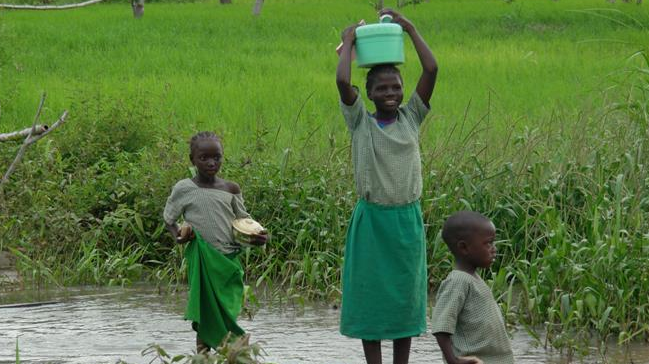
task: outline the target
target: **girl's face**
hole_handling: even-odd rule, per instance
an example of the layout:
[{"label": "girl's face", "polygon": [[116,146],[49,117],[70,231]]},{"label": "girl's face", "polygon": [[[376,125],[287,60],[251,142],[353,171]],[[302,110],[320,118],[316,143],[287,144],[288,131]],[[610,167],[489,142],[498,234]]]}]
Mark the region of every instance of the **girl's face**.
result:
[{"label": "girl's face", "polygon": [[193,165],[196,166],[199,176],[206,178],[213,178],[220,169],[223,158],[223,149],[220,142],[212,138],[198,139],[191,151],[190,158]]},{"label": "girl's face", "polygon": [[481,225],[476,231],[467,243],[466,250],[466,258],[470,263],[476,267],[485,268],[489,268],[495,259],[496,255],[496,249],[494,243],[496,229],[492,222],[488,221]]},{"label": "girl's face", "polygon": [[368,92],[368,98],[373,101],[378,111],[386,113],[396,112],[403,99],[403,86],[402,81],[399,75],[395,73],[382,73],[378,75],[376,80]]}]

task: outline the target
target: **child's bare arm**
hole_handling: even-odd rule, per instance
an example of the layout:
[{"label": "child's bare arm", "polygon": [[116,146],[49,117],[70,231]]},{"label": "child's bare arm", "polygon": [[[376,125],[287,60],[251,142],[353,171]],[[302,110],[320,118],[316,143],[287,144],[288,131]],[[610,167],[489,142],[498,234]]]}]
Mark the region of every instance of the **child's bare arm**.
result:
[{"label": "child's bare arm", "polygon": [[474,359],[459,358],[455,356],[452,347],[451,339],[451,335],[443,332],[439,332],[434,334],[439,346],[445,359],[448,364],[478,364],[478,361]]},{"label": "child's bare arm", "polygon": [[336,74],[336,81],[340,96],[342,102],[347,105],[352,105],[358,96],[357,92],[351,83],[351,77],[352,47],[355,41],[355,29],[360,25],[356,24],[348,27],[343,31],[342,36],[343,44],[339,58]]},{"label": "child's bare arm", "polygon": [[391,9],[386,9],[381,10],[380,15],[388,14],[393,17],[393,22],[401,25],[404,31],[409,34],[419,58],[422,68],[422,73],[416,87],[416,91],[421,99],[428,108],[429,103],[436,81],[438,69],[438,64],[429,47],[411,22],[399,13]]}]

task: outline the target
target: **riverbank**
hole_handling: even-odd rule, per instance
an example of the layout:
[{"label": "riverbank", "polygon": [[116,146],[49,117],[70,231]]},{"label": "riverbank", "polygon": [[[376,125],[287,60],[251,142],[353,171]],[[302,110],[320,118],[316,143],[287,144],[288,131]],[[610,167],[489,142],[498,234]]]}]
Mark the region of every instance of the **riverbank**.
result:
[{"label": "riverbank", "polygon": [[[190,176],[187,141],[196,130],[211,129],[223,135],[225,154],[223,176],[241,184],[249,212],[270,230],[272,240],[265,249],[242,252],[248,285],[297,300],[331,302],[340,301],[340,275],[347,222],[356,200],[349,161],[349,137],[340,118],[333,79],[340,26],[376,15],[367,2],[298,1],[268,3],[261,18],[253,18],[245,1],[226,8],[215,3],[153,4],[141,22],[133,20],[127,4],[110,4],[69,12],[38,13],[0,12],[0,99],[2,128],[31,122],[41,89],[49,92],[43,117],[49,121],[67,107],[71,116],[63,127],[30,149],[5,188],[6,200],[0,206],[0,250],[10,251],[26,286],[47,287],[87,285],[127,286],[146,279],[162,291],[185,282],[182,247],[175,246],[162,225],[161,211],[175,181]],[[646,7],[595,0],[529,1],[440,0],[403,9],[418,25],[440,60],[440,77],[422,139],[423,179],[422,208],[426,225],[429,281],[431,293],[450,269],[453,261],[438,235],[442,221],[455,210],[474,209],[489,215],[498,229],[498,260],[483,276],[493,290],[510,325],[546,325],[550,343],[574,351],[595,341],[648,339],[649,235],[648,111],[649,107]],[[18,150],[19,143],[0,143],[0,166],[9,166]],[[401,69],[406,80],[415,80],[420,68],[409,61]],[[354,83],[363,84],[363,74],[356,71]],[[414,89],[414,81],[407,81],[406,91]]]}]

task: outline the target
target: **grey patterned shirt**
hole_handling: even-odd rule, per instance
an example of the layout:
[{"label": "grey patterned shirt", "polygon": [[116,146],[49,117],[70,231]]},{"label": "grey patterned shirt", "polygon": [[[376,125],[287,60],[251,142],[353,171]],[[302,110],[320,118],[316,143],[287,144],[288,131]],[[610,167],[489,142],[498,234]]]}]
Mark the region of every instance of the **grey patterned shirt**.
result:
[{"label": "grey patterned shirt", "polygon": [[352,137],[352,158],[354,169],[354,177],[358,196],[370,202],[385,205],[399,205],[409,203],[419,199],[422,191],[421,160],[419,148],[419,128],[429,110],[423,103],[418,94],[414,92],[407,104],[399,108],[397,121],[380,128],[374,117],[368,113],[363,102],[362,98],[359,94],[351,106],[340,102],[343,115]]},{"label": "grey patterned shirt", "polygon": [[235,242],[232,231],[232,221],[236,218],[244,218],[250,216],[246,211],[241,194],[233,194],[223,190],[199,187],[190,179],[184,179],[176,183],[167,200],[163,215],[165,223],[172,224],[178,220],[181,215],[189,223],[200,233],[204,240],[225,254],[233,253],[241,249],[240,245]]},{"label": "grey patterned shirt", "polygon": [[513,354],[500,309],[497,304],[490,289],[482,279],[458,270],[453,270],[442,283],[438,291],[436,304],[433,311],[432,334],[442,332],[450,334],[454,353],[458,356],[475,356],[481,359],[486,364],[514,364]]}]

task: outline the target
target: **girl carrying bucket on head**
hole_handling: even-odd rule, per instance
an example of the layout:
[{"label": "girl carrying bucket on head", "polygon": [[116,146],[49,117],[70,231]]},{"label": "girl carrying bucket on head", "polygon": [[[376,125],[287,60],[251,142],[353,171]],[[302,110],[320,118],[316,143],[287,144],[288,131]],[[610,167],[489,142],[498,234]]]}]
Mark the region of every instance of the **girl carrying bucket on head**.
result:
[{"label": "girl carrying bucket on head", "polygon": [[342,283],[342,308],[340,330],[343,335],[361,339],[367,364],[381,363],[381,340],[393,340],[394,363],[408,363],[411,338],[426,332],[427,280],[425,236],[419,199],[422,191],[421,162],[419,148],[419,128],[429,110],[429,101],[435,84],[438,67],[434,56],[411,22],[394,10],[386,9],[380,12],[381,17],[387,14],[410,36],[422,67],[422,72],[414,93],[403,107],[403,82],[399,71],[392,63],[373,66],[367,74],[366,88],[367,96],[375,105],[375,113],[368,112],[358,91],[351,83],[351,59],[357,25],[353,25],[344,30],[342,47],[336,75],[342,112],[352,138],[352,155],[356,190],[360,199],[354,208],[347,234]]},{"label": "girl carrying bucket on head", "polygon": [[[220,139],[212,132],[201,132],[192,137],[190,143],[190,161],[196,168],[197,172],[195,177],[177,182],[168,198],[164,211],[164,220],[167,228],[177,242],[181,244],[191,241],[184,251],[188,267],[189,297],[184,318],[192,321],[192,327],[196,332],[197,353],[203,353],[217,347],[229,332],[237,336],[245,334],[235,321],[241,309],[243,293],[243,271],[237,256],[241,249],[241,245],[235,241],[232,229],[232,222],[238,218],[249,218],[244,205],[239,185],[216,176],[223,162],[223,149]],[[250,236],[250,245],[263,245],[267,239],[265,232]],[[178,226],[177,221],[181,215],[192,230]]]}]

